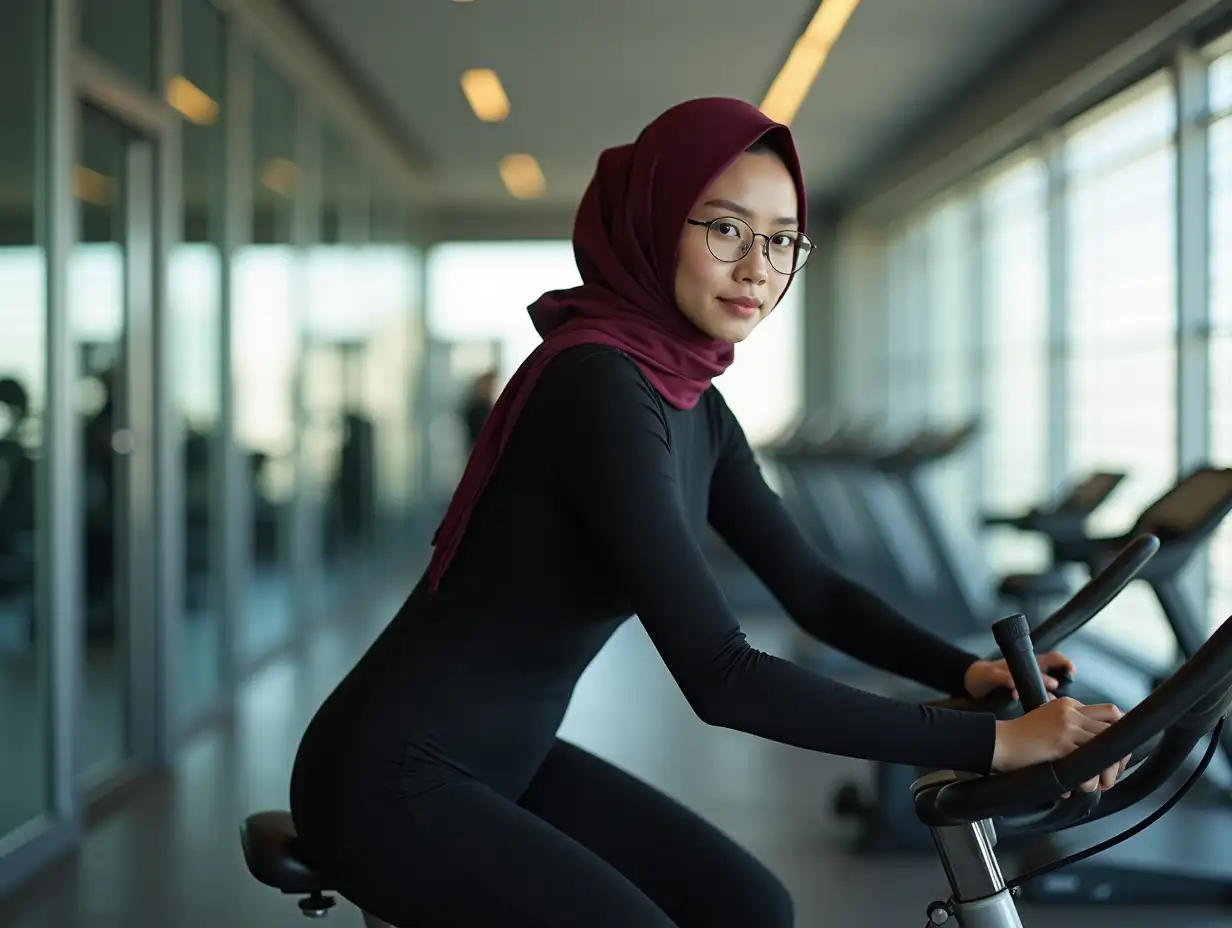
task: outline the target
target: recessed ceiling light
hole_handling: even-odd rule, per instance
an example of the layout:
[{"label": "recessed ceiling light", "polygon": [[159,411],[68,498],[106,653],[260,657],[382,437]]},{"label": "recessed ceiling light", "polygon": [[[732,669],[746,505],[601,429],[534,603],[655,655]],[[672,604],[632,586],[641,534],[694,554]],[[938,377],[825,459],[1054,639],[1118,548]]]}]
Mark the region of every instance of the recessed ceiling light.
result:
[{"label": "recessed ceiling light", "polygon": [[476,117],[485,122],[501,122],[509,115],[510,103],[499,78],[494,70],[486,68],[464,70],[461,79],[462,90]]},{"label": "recessed ceiling light", "polygon": [[542,195],[545,189],[545,178],[537,161],[531,154],[508,154],[500,160],[500,175],[504,184],[510,195],[518,199],[533,199]]}]

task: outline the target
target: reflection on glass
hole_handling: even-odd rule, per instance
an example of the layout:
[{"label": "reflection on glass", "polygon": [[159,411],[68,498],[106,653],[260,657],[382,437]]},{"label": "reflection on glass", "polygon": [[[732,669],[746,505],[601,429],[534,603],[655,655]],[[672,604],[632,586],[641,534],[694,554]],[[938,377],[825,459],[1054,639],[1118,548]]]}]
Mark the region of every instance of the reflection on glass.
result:
[{"label": "reflection on glass", "polygon": [[76,191],[79,207],[79,241],[70,257],[68,287],[70,326],[77,347],[79,377],[74,398],[80,425],[82,455],[83,619],[85,639],[85,673],[78,772],[92,780],[127,758],[129,743],[127,708],[127,628],[126,550],[128,531],[128,505],[125,497],[128,433],[125,280],[126,226],[125,192],[128,139],[121,127],[97,111],[83,106]]},{"label": "reflection on glass", "polygon": [[[1070,177],[1066,204],[1069,227],[1068,437],[1070,470],[1077,475],[1098,469],[1121,470],[1131,475],[1117,494],[1090,519],[1090,531],[1109,535],[1128,529],[1140,512],[1174,482],[1176,474],[1175,152],[1170,135],[1175,107],[1167,83],[1154,82],[1106,105],[1106,118],[1089,118],[1067,144],[1066,159]],[[1092,628],[1149,657],[1167,662],[1175,651],[1175,640],[1149,590],[1133,587],[1092,623]]]},{"label": "reflection on glass", "polygon": [[[984,267],[986,316],[984,446],[984,506],[988,511],[1013,513],[1026,510],[1045,501],[1048,491],[1048,332],[1047,177],[1043,163],[1035,158],[1016,164],[994,179],[984,191]],[[1048,547],[1042,540],[1020,532],[999,532],[987,539],[984,549],[995,575],[1042,569],[1048,561]]]},{"label": "reflection on glass", "polygon": [[292,206],[298,180],[294,149],[294,96],[289,86],[257,55],[253,67],[253,186],[252,243],[238,250],[233,261],[232,337],[235,441],[242,464],[250,526],[250,550],[244,587],[240,596],[239,649],[242,661],[253,661],[286,641],[293,630],[291,587],[294,554],[292,520],[296,487],[294,374],[298,350],[298,317],[296,309],[296,254],[292,243]]},{"label": "reflection on glass", "polygon": [[0,186],[0,311],[3,321],[0,343],[0,838],[48,812],[50,805],[50,719],[47,702],[48,637],[40,609],[38,552],[42,517],[36,502],[44,481],[43,424],[47,399],[45,254],[36,232],[35,208],[43,179],[36,155],[43,126],[39,50],[46,41],[45,5],[37,0],[16,0],[6,5],[0,37],[0,84],[8,89],[0,98]]},{"label": "reflection on glass", "polygon": [[80,0],[81,42],[83,46],[103,58],[112,67],[143,89],[153,89],[155,82],[156,41],[157,37],[155,0]]},{"label": "reflection on glass", "polygon": [[219,452],[222,435],[221,286],[225,150],[221,105],[223,101],[225,36],[223,16],[209,0],[184,0],[182,10],[184,78],[215,104],[188,111],[182,125],[183,227],[181,241],[172,250],[167,271],[170,299],[175,407],[182,431],[184,551],[181,650],[178,699],[181,719],[189,720],[211,705],[222,685],[222,614],[219,537],[223,509]]}]

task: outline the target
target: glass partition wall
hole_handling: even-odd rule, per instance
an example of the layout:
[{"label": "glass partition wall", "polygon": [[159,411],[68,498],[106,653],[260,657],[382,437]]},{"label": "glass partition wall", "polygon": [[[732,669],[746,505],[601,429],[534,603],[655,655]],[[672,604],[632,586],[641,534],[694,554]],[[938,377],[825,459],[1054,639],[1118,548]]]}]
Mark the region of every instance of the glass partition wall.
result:
[{"label": "glass partition wall", "polygon": [[185,737],[218,716],[243,678],[294,643],[317,618],[356,608],[357,597],[388,559],[412,559],[421,449],[414,432],[422,328],[417,206],[405,192],[413,180],[380,128],[355,116],[356,105],[335,114],[318,101],[353,94],[341,77],[291,59],[256,39],[260,4],[201,0],[9,0],[0,32],[0,139],[0,293],[4,293],[0,365],[0,768],[0,895],[75,844],[91,807],[167,764]]}]

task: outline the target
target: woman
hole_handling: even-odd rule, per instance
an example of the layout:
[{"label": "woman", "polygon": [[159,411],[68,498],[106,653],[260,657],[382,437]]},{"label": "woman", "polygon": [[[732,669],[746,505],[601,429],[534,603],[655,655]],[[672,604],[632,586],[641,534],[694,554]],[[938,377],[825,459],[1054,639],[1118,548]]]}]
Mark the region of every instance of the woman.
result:
[{"label": "woman", "polygon": [[[767,869],[714,828],[656,790],[555,736],[579,675],[621,622],[635,612],[697,715],[705,722],[832,754],[988,773],[1060,757],[1116,719],[1117,710],[1058,700],[1014,722],[895,701],[849,688],[749,647],[707,566],[699,540],[708,521],[749,564],[803,628],[857,658],[952,694],[980,695],[1011,681],[1003,664],[983,662],[914,627],[873,596],[825,567],[764,482],[739,425],[710,382],[732,362],[735,349],[777,305],[806,253],[804,184],[789,132],[743,101],[701,98],[667,110],[631,144],[604,152],[577,214],[573,240],[583,286],[546,294],[529,309],[544,342],[517,371],[489,418],[437,537],[430,568],[397,616],[319,711],[303,740],[292,777],[292,811],[306,848],[343,896],[392,925],[618,928],[709,926],[780,928],[793,924],[791,897]],[[1048,655],[1044,667],[1069,666],[1062,656]]]}]

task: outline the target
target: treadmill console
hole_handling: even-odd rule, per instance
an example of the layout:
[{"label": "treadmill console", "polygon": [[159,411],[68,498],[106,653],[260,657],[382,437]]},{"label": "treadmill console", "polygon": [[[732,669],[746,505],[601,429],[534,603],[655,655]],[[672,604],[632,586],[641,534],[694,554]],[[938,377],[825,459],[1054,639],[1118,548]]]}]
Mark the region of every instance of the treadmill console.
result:
[{"label": "treadmill console", "polygon": [[1204,467],[1190,474],[1143,513],[1134,530],[1158,535],[1162,538],[1176,539],[1212,531],[1232,509],[1232,469],[1220,469]]},{"label": "treadmill console", "polygon": [[1126,476],[1124,473],[1098,472],[1091,475],[1072,489],[1062,500],[1056,509],[1062,513],[1090,514],[1106,500]]}]

